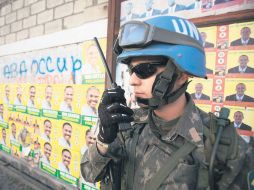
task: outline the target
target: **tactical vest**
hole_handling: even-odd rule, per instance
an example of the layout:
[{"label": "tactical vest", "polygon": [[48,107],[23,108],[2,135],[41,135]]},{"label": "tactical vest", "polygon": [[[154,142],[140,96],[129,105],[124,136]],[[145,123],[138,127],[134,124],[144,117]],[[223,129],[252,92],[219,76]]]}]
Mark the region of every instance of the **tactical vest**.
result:
[{"label": "tactical vest", "polygon": [[[228,125],[223,128],[222,134],[220,139],[218,148],[216,152],[215,160],[213,169],[214,173],[214,181],[215,189],[218,189],[218,182],[226,169],[225,167],[227,160],[234,159],[237,157],[238,151],[238,135],[236,129],[228,124]],[[207,189],[209,186],[209,177],[208,179],[209,165],[210,161],[212,152],[219,126],[217,125],[218,119],[212,112],[208,114],[198,108],[204,126],[203,131],[204,129],[204,141],[205,149],[206,165],[200,166],[199,168],[199,172],[197,188],[199,190]]]},{"label": "tactical vest", "polygon": [[[212,113],[207,114],[207,113],[197,108],[198,110],[204,126],[204,138],[205,151],[206,163],[199,166],[199,170],[198,181],[196,190],[205,190],[209,188],[209,179],[208,175],[209,169],[209,164],[213,147],[218,129],[218,125],[217,124],[218,118]],[[214,164],[214,175],[215,189],[218,189],[218,185],[217,183],[220,179],[225,169],[225,165],[228,159],[234,159],[237,157],[238,149],[238,135],[236,129],[232,126],[226,126],[223,130],[217,151]],[[154,190],[158,189],[164,180],[174,169],[178,164],[180,158],[184,157],[192,152],[196,147],[190,143],[187,143],[187,145],[180,147],[175,153],[166,166],[162,168],[154,178],[152,178],[146,189],[149,190]],[[133,126],[133,130],[127,133],[131,134],[132,142],[130,152],[131,154],[135,155],[135,151],[138,139],[146,123],[140,123]],[[130,162],[127,168],[127,176],[134,176],[135,169],[134,166],[134,161],[129,160]],[[111,189],[111,183],[108,176],[106,178],[106,184],[102,181],[102,189]],[[133,180],[131,177],[127,179],[127,190],[129,185],[132,186],[133,184]]]}]

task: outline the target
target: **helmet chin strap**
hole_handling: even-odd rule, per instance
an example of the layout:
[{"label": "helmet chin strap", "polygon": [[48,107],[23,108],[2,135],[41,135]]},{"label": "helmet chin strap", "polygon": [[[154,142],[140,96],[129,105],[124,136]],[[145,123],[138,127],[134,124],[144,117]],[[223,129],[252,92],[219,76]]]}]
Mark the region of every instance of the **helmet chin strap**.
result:
[{"label": "helmet chin strap", "polygon": [[171,60],[168,60],[165,71],[162,72],[157,75],[153,84],[152,91],[153,97],[148,99],[142,98],[137,98],[137,102],[146,105],[150,108],[154,110],[162,107],[177,100],[186,90],[188,86],[189,82],[185,82],[180,88],[173,92],[172,91],[178,76],[176,67],[172,62]]},{"label": "helmet chin strap", "polygon": [[177,100],[186,90],[188,86],[188,85],[191,81],[187,82],[185,82],[180,88],[175,91],[171,93],[166,96],[162,100],[158,98],[154,98],[154,97],[149,99],[143,98],[137,98],[137,101],[138,103],[146,105],[152,109],[156,109],[161,107],[165,105],[173,102]]},{"label": "helmet chin strap", "polygon": [[137,103],[147,105],[149,105],[149,99],[141,98],[137,97],[139,98],[136,98]]},{"label": "helmet chin strap", "polygon": [[176,66],[173,64],[171,60],[168,60],[167,65],[166,63],[166,68],[164,71],[157,75],[153,84],[152,91],[153,97],[149,99],[148,100],[148,106],[152,109],[157,109],[162,107],[177,100],[186,90],[189,83],[190,82],[185,82],[180,88],[173,92],[172,91],[174,87],[176,81],[179,75],[178,75]]}]

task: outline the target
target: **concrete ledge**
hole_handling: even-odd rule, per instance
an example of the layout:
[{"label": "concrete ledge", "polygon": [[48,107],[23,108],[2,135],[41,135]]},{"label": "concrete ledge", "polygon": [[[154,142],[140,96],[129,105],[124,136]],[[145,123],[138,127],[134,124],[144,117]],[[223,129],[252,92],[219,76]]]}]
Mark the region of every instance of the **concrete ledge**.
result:
[{"label": "concrete ledge", "polygon": [[21,159],[17,159],[9,155],[4,152],[0,151],[0,184],[1,190],[10,189],[21,190],[25,189],[38,190],[36,189],[45,190],[78,190],[78,188],[72,186],[67,184],[60,180],[44,172],[38,168],[37,167],[33,168],[30,166],[28,164],[25,160]]}]

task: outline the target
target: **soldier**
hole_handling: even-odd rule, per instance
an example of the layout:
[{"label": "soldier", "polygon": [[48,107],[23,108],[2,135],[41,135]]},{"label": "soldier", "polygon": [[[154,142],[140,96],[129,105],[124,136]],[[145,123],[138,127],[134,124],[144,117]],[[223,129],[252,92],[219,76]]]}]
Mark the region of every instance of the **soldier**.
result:
[{"label": "soldier", "polygon": [[[133,122],[133,111],[126,106],[126,101],[124,97],[124,91],[119,87],[105,90],[98,108],[98,112],[100,120],[99,131],[96,141],[83,156],[81,163],[81,173],[85,180],[91,182],[102,180],[102,188],[110,189],[111,181],[109,176],[115,176],[112,160],[121,159],[121,189],[131,190],[164,189],[178,190],[187,189],[191,190],[202,189],[207,189],[209,185],[205,177],[210,157],[206,155],[206,146],[210,138],[205,138],[206,120],[213,116],[202,111],[196,107],[190,95],[186,92],[189,77],[194,77],[206,78],[205,55],[200,34],[195,26],[190,21],[176,17],[168,16],[162,16],[143,21],[128,22],[122,26],[115,49],[118,54],[117,61],[128,65],[130,74],[130,84],[134,89],[134,94],[138,102],[146,106],[139,110],[139,117],[135,116]],[[234,147],[237,151],[231,152],[229,160],[225,151],[225,146],[221,151],[218,158],[223,164],[223,172],[216,174],[215,188],[220,189],[231,189],[236,175],[240,172],[247,144],[236,134],[235,127],[227,128],[234,134],[237,140],[232,142],[240,143]],[[119,123],[128,123],[132,125],[130,130],[119,131]],[[228,147],[231,148],[232,143],[226,143]]]}]

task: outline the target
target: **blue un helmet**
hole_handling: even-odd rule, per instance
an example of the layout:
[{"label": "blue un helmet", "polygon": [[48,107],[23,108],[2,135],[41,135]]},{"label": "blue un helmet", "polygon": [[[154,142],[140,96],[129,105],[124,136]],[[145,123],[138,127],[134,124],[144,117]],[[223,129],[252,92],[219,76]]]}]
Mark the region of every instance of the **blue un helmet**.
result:
[{"label": "blue un helmet", "polygon": [[164,71],[156,75],[156,77],[152,87],[152,91],[153,97],[148,99],[137,99],[138,102],[146,104],[152,109],[156,109],[165,105],[173,102],[181,96],[186,90],[189,83],[187,80],[180,88],[173,90],[174,85],[181,71],[189,75],[204,78],[206,78],[205,55],[202,43],[202,38],[194,24],[185,19],[169,16],[158,17],[149,19],[143,22],[139,21],[130,21],[126,23],[121,27],[115,47],[115,52],[118,54],[117,61],[128,64],[131,59],[135,57],[160,57],[167,58],[167,63]]},{"label": "blue un helmet", "polygon": [[185,19],[177,17],[171,16],[162,16],[149,19],[143,22],[141,21],[130,21],[126,23],[121,27],[115,49],[118,55],[117,58],[117,62],[127,63],[130,59],[134,57],[153,56],[162,56],[171,59],[176,66],[179,70],[193,76],[204,78],[206,78],[206,68],[205,55],[204,50],[202,44],[202,39],[199,32],[196,27],[193,23]]}]

